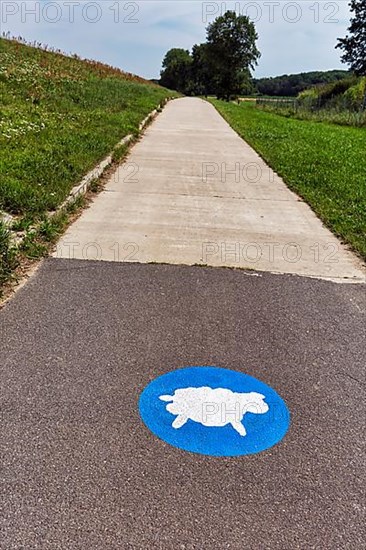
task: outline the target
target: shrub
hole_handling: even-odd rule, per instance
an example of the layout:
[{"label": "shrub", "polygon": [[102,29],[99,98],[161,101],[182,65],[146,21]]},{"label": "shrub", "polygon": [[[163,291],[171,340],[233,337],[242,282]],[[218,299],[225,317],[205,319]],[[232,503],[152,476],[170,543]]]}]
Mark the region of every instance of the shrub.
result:
[{"label": "shrub", "polygon": [[366,91],[366,77],[362,77],[358,83],[348,89],[344,94],[344,96],[347,101],[352,109],[360,109],[363,103]]},{"label": "shrub", "polygon": [[333,98],[344,94],[350,87],[354,86],[357,82],[357,77],[353,76],[348,78],[331,83],[328,84],[319,88],[319,94],[320,101],[323,105],[328,101]]},{"label": "shrub", "polygon": [[309,89],[299,94],[298,99],[299,106],[304,109],[313,110],[324,109],[338,111],[342,111],[346,110],[357,111],[361,109],[365,92],[365,78],[360,79],[354,75],[345,79]]},{"label": "shrub", "polygon": [[318,88],[310,88],[300,93],[298,97],[299,105],[305,108],[309,108],[310,109],[317,105],[318,101]]}]

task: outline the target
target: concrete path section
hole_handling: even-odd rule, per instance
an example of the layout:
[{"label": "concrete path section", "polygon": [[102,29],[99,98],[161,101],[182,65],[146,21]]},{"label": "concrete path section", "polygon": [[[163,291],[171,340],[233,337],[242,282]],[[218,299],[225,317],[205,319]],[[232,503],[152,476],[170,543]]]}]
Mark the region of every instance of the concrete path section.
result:
[{"label": "concrete path section", "polygon": [[177,264],[205,264],[213,266],[227,266],[296,274],[339,281],[365,281],[365,269],[359,260],[343,246],[322,224],[306,203],[289,190],[283,182],[245,142],[228,125],[211,104],[196,98],[185,98],[171,101],[148,130],[140,142],[134,146],[126,162],[120,167],[97,199],[70,228],[59,243],[54,255],[61,258],[93,259],[113,261],[158,262]]}]

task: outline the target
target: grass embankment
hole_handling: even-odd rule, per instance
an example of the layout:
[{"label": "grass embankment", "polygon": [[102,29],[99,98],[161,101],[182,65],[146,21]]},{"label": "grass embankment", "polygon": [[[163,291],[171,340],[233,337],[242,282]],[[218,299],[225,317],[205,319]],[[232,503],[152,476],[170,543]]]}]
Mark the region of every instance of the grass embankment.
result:
[{"label": "grass embankment", "polygon": [[345,111],[333,110],[320,109],[316,111],[311,111],[305,108],[279,105],[274,105],[266,104],[260,106],[261,109],[268,112],[274,112],[282,116],[294,118],[301,120],[305,120],[319,122],[324,122],[343,126],[366,127],[366,111],[362,111],[356,112],[344,110]]},{"label": "grass embankment", "polygon": [[236,104],[213,100],[212,103],[230,124],[264,159],[285,181],[289,187],[303,197],[331,230],[349,244],[366,260],[366,129],[336,126],[336,125],[291,119],[263,111],[248,103]]},{"label": "grass embankment", "polygon": [[[83,61],[77,58],[35,48],[10,40],[0,39],[0,210],[15,217],[13,228],[19,230],[28,230],[37,220],[46,223],[46,213],[55,209],[64,201],[73,186],[92,168],[109,153],[126,134],[138,134],[138,125],[163,99],[174,94],[169,91],[137,77],[97,62]],[[7,278],[14,265],[14,255],[4,224],[0,221],[0,284]]]}]

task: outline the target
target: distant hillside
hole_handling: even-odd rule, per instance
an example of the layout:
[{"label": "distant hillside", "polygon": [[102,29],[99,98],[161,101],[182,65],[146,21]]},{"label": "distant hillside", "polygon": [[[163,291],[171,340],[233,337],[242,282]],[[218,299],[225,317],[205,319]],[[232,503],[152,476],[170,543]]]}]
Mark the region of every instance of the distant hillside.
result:
[{"label": "distant hillside", "polygon": [[306,89],[317,85],[331,83],[345,78],[351,74],[347,71],[339,70],[332,70],[323,72],[320,71],[310,72],[258,79],[254,79],[254,85],[259,94],[273,96],[296,96],[301,92]]}]

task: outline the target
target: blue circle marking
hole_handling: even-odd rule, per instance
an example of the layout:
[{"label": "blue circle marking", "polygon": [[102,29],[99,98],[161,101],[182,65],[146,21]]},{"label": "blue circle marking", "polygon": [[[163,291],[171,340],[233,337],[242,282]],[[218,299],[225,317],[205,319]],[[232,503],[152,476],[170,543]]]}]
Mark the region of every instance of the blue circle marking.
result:
[{"label": "blue circle marking", "polygon": [[254,377],[232,370],[209,366],[181,368],[167,373],[155,379],[145,387],[139,398],[139,409],[141,417],[146,426],[158,437],[171,445],[190,452],[214,456],[236,456],[253,454],[266,450],[279,442],[287,432],[290,422],[289,410],[281,397],[269,386]]}]

